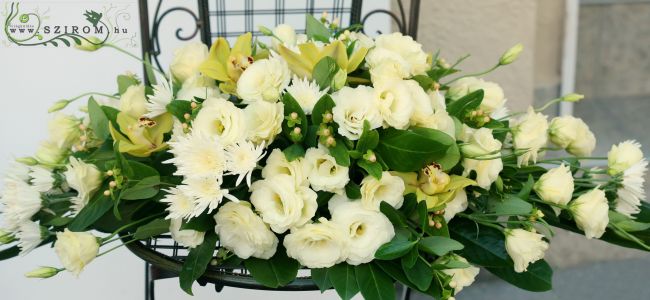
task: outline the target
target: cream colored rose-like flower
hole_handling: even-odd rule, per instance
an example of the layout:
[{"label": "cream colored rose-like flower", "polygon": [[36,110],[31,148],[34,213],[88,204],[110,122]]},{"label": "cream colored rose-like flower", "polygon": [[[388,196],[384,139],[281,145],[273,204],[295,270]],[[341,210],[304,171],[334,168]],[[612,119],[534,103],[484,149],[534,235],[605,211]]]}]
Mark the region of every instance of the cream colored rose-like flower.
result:
[{"label": "cream colored rose-like flower", "polygon": [[182,85],[181,89],[177,91],[176,99],[189,100],[194,100],[196,96],[196,98],[204,99],[222,96],[219,90],[216,86],[214,80],[205,76],[199,74],[195,74],[195,75],[187,79]]},{"label": "cream colored rose-like flower", "polygon": [[348,254],[348,236],[343,227],[336,223],[320,218],[319,223],[307,224],[301,227],[293,228],[290,233],[285,238],[283,244],[287,251],[287,255],[295,259],[304,266],[310,268],[327,268],[345,260]]},{"label": "cream colored rose-like flower", "polygon": [[133,118],[137,119],[148,113],[147,107],[148,103],[147,99],[145,95],[145,89],[144,85],[140,84],[141,85],[135,85],[129,86],[125,92],[121,95],[120,100],[120,105],[119,110],[122,112],[127,114]]},{"label": "cream colored rose-like flower", "polygon": [[[443,269],[442,272],[452,277],[450,284],[449,282],[450,287],[454,288],[454,296],[461,292],[463,288],[467,287],[474,283],[476,277],[481,269],[471,265],[465,268],[447,269]],[[464,263],[469,263],[466,259],[462,257],[457,255],[453,255],[455,260],[460,261]]]},{"label": "cream colored rose-like flower", "polygon": [[247,139],[258,144],[263,142],[267,145],[273,142],[276,136],[282,132],[282,123],[284,119],[284,105],[281,103],[272,103],[264,101],[250,103],[244,110],[244,114],[247,125]]},{"label": "cream colored rose-like flower", "polygon": [[364,122],[368,121],[370,125],[370,129],[379,128],[382,124],[382,117],[377,107],[378,99],[378,94],[372,87],[364,86],[359,86],[355,88],[344,87],[332,95],[333,100],[336,105],[333,109],[333,119],[339,126],[338,133],[352,140],[358,140],[363,130]]},{"label": "cream colored rose-like flower", "polygon": [[321,146],[322,147],[308,149],[303,160],[303,163],[307,172],[307,178],[312,188],[317,191],[325,191],[337,193],[342,193],[345,186],[349,181],[349,168],[337,164],[335,159],[329,153],[327,149]]},{"label": "cream colored rose-like flower", "polygon": [[482,89],[484,93],[484,97],[479,108],[489,114],[500,109],[504,105],[506,101],[503,90],[498,84],[474,77],[465,77],[454,82],[449,86],[449,90],[446,95],[453,100],[457,100],[470,93]]},{"label": "cream colored rose-like flower", "polygon": [[608,213],[609,209],[607,199],[603,190],[596,188],[580,196],[569,204],[569,209],[573,215],[577,225],[582,230],[583,230],[587,239],[600,238],[604,233],[609,222],[609,218]]},{"label": "cream colored rose-like flower", "polygon": [[571,116],[560,116],[552,119],[549,126],[549,136],[551,141],[558,146],[566,149],[570,153],[577,156],[590,156],[594,149],[596,144],[596,140],[594,135],[590,130],[586,123],[582,119]]},{"label": "cream colored rose-like flower", "polygon": [[274,36],[272,39],[272,47],[277,50],[280,44],[282,44],[289,48],[295,46],[297,42],[297,36],[296,32],[292,26],[287,24],[279,24],[272,31]]},{"label": "cream colored rose-like flower", "polygon": [[400,80],[403,80],[404,76],[404,71],[402,65],[396,60],[386,60],[380,62],[374,66],[369,70],[371,81],[374,84],[382,82],[388,82]]},{"label": "cream colored rose-like flower", "polygon": [[308,165],[304,163],[302,157],[289,162],[284,154],[281,150],[276,148],[271,153],[267,159],[266,164],[262,170],[262,176],[265,178],[270,178],[282,174],[291,176],[297,185],[302,185],[307,186],[309,183],[307,179],[309,172]]},{"label": "cream colored rose-like flower", "polygon": [[447,223],[457,214],[466,210],[468,206],[467,194],[464,189],[460,189],[456,191],[454,199],[445,205],[444,214],[444,218]]},{"label": "cream colored rose-like flower", "polygon": [[61,262],[65,269],[77,276],[81,273],[87,264],[88,264],[97,256],[99,248],[99,244],[96,237],[87,232],[72,232],[66,228],[63,232],[57,232],[57,240],[54,245],[54,248]]},{"label": "cream colored rose-like flower", "polygon": [[479,160],[468,158],[463,159],[462,164],[464,168],[463,176],[469,176],[472,170],[476,172],[476,181],[479,186],[488,189],[491,184],[497,179],[499,174],[503,168],[503,161],[498,157],[502,146],[501,142],[494,138],[492,134],[492,130],[487,128],[481,128],[477,130],[466,129],[462,138],[468,143],[460,148],[465,155],[473,157],[478,156],[482,156],[486,158],[497,157],[497,158],[488,160],[484,159]]},{"label": "cream colored rose-like flower", "polygon": [[207,46],[202,43],[197,41],[188,43],[184,46],[174,51],[174,56],[170,66],[171,72],[175,79],[182,83],[191,77],[199,73],[199,67],[208,57],[209,52]]},{"label": "cream colored rose-like flower", "polygon": [[574,189],[574,179],[569,167],[564,164],[560,166],[549,170],[538,179],[533,188],[539,197],[544,201],[561,205],[566,205],[571,201]]},{"label": "cream colored rose-like flower", "polygon": [[545,252],[548,248],[548,243],[543,240],[544,235],[522,229],[506,229],[505,232],[506,237],[505,246],[508,254],[514,262],[514,271],[520,273],[526,271],[529,264],[536,262],[536,261],[544,258]]},{"label": "cream colored rose-like flower", "polygon": [[517,155],[518,165],[528,165],[531,160],[534,164],[536,162],[540,149],[546,145],[548,140],[548,136],[547,132],[548,128],[548,124],[547,117],[541,113],[536,113],[532,107],[530,107],[525,115],[513,121],[512,129],[513,127],[513,143],[516,150],[523,152]]},{"label": "cream colored rose-like flower", "polygon": [[181,218],[176,219],[171,219],[169,231],[170,230],[171,235],[172,239],[182,246],[190,248],[194,248],[202,244],[205,236],[205,232],[203,232],[187,229],[181,230],[182,223],[183,223]]},{"label": "cream colored rose-like flower", "polygon": [[269,224],[272,230],[277,233],[283,233],[289,229],[295,227],[300,226],[308,222],[315,214],[317,207],[317,194],[312,190],[307,187],[296,185],[295,179],[288,175],[279,174],[265,179],[254,182],[251,187],[252,192],[250,199],[256,210],[261,216],[265,223]]},{"label": "cream colored rose-like flower", "polygon": [[411,123],[415,125],[415,124],[420,123],[434,113],[434,109],[433,102],[431,98],[417,82],[413,80],[407,80],[405,82],[409,89],[414,106],[413,113],[411,119]]},{"label": "cream colored rose-like flower", "polygon": [[328,87],[321,91],[320,88],[315,81],[310,81],[306,78],[299,78],[296,76],[294,76],[291,83],[287,88],[287,92],[292,96],[301,107],[306,114],[311,114],[314,106],[319,101],[322,96],[324,96],[329,88]]},{"label": "cream colored rose-like flower", "polygon": [[471,130],[471,134],[466,140],[467,143],[461,146],[461,150],[464,155],[469,157],[478,158],[486,158],[499,156],[502,144],[499,140],[495,139],[493,135],[492,130],[488,128],[483,127],[476,130]]},{"label": "cream colored rose-like flower", "polygon": [[380,81],[380,83],[374,85],[376,92],[379,93],[379,97],[377,98],[379,111],[384,123],[384,127],[393,127],[399,129],[403,129],[407,128],[414,110],[413,100],[411,98],[411,92],[408,85],[403,80],[397,80],[395,81]]},{"label": "cream colored rose-like flower", "polygon": [[405,36],[397,32],[389,34],[383,34],[375,38],[375,47],[370,50],[366,56],[366,62],[371,70],[380,64],[387,61],[391,61],[400,66],[399,74],[401,78],[406,78],[415,75],[423,74],[429,69],[428,56],[422,49],[422,45],[413,40],[410,36]]},{"label": "cream colored rose-like flower", "polygon": [[363,179],[360,186],[361,196],[361,202],[364,208],[370,210],[379,211],[379,209],[381,202],[386,202],[397,209],[398,209],[402,206],[404,199],[403,195],[405,188],[404,181],[398,176],[393,175],[388,172],[382,172],[382,176],[380,180],[378,180],[372,176],[368,176]]},{"label": "cream colored rose-like flower", "polygon": [[3,191],[0,200],[3,205],[2,210],[2,218],[4,222],[3,228],[13,232],[17,230],[21,224],[30,220],[42,207],[42,203],[41,194],[26,182],[21,180],[17,180],[10,178],[5,178]]},{"label": "cream colored rose-like flower", "polygon": [[203,102],[203,106],[193,122],[192,125],[193,130],[199,131],[209,135],[218,136],[221,143],[225,146],[245,138],[247,135],[247,130],[246,119],[243,110],[236,107],[233,103],[222,98],[208,98]]},{"label": "cream colored rose-like flower", "polygon": [[264,223],[260,217],[254,213],[247,202],[233,203],[235,202],[229,202],[222,206],[214,217],[216,224],[215,231],[219,236],[221,245],[235,253],[240,258],[245,259],[252,257],[267,259],[271,257],[275,254],[278,244],[278,240],[274,233],[270,230],[268,225]]},{"label": "cream colored rose-like flower", "polygon": [[412,124],[413,125],[426,128],[435,129],[443,132],[450,136],[450,137],[455,138],[455,124],[453,119],[444,109],[440,109],[435,111],[434,113]]},{"label": "cream colored rose-like flower", "polygon": [[241,75],[237,83],[237,93],[239,97],[243,99],[244,103],[251,103],[257,101],[277,102],[279,99],[283,90],[289,85],[291,73],[286,62],[281,57],[272,57],[256,61],[245,70]]},{"label": "cream colored rose-like flower", "polygon": [[477,173],[476,179],[477,185],[483,188],[489,189],[490,185],[498,178],[499,174],[503,169],[503,164],[502,159],[498,158],[496,159],[488,160],[484,160],[464,159],[462,163],[464,169],[463,176],[467,176],[473,171]]},{"label": "cream colored rose-like flower", "polygon": [[102,173],[95,165],[86,163],[72,156],[69,163],[66,167],[64,174],[67,184],[73,189],[77,191],[78,195],[72,199],[74,212],[78,213],[88,202],[93,193],[99,188],[103,180]]},{"label": "cream colored rose-like flower", "polygon": [[34,156],[37,161],[41,164],[48,165],[57,165],[62,162],[68,153],[70,149],[68,148],[59,147],[58,143],[50,140],[46,140],[40,144],[40,146]]},{"label": "cream colored rose-like flower", "polygon": [[217,135],[212,135],[203,131],[197,130],[193,130],[188,134],[173,134],[173,141],[168,142],[170,148],[169,152],[175,156],[164,163],[172,163],[177,167],[177,171],[173,174],[189,177],[203,177],[220,178],[224,172],[226,161],[224,147]]},{"label": "cream colored rose-like flower", "polygon": [[640,162],[644,157],[643,153],[641,150],[641,145],[637,142],[633,140],[629,140],[612,146],[611,150],[608,153],[608,172],[613,175],[623,172],[632,166]]},{"label": "cream colored rose-like flower", "polygon": [[81,120],[72,116],[59,113],[54,116],[54,117],[48,124],[49,139],[57,144],[61,148],[69,148],[80,139],[81,133],[79,126],[81,124]]},{"label": "cream colored rose-like flower", "polygon": [[331,222],[336,223],[344,229],[349,239],[348,244],[348,254],[346,260],[347,264],[356,265],[371,262],[374,258],[375,253],[380,246],[390,241],[395,235],[393,226],[386,216],[379,212],[365,209],[362,203],[358,201],[351,201],[344,196],[336,195],[328,203],[332,217]]}]

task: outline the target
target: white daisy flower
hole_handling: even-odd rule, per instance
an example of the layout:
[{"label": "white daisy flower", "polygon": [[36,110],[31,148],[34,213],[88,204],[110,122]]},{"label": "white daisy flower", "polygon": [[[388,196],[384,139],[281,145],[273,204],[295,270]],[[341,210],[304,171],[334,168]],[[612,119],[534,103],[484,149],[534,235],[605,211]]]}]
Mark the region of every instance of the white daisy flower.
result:
[{"label": "white daisy flower", "polygon": [[149,96],[147,101],[146,106],[148,113],[143,116],[150,118],[154,118],[168,112],[166,107],[174,98],[173,90],[172,86],[173,86],[171,76],[169,81],[161,75],[156,75],[157,84],[153,85],[153,95]]},{"label": "white daisy flower", "polygon": [[12,232],[17,230],[21,223],[31,220],[29,219],[40,210],[42,206],[41,194],[27,183],[23,181],[7,179],[5,182],[4,191],[0,201],[3,204],[2,213],[5,224],[4,228]]},{"label": "white daisy flower", "polygon": [[230,145],[225,148],[226,166],[227,171],[225,175],[239,175],[236,181],[236,185],[240,184],[244,178],[246,178],[246,182],[249,187],[251,186],[251,178],[253,170],[257,167],[257,162],[263,158],[265,154],[264,150],[265,144],[264,142],[257,146],[253,143],[249,141],[242,141]]},{"label": "white daisy flower", "polygon": [[29,175],[31,178],[31,183],[34,188],[39,192],[45,193],[49,191],[54,187],[55,179],[50,169],[40,166],[34,166],[30,167],[30,171]]},{"label": "white daisy flower", "polygon": [[616,211],[629,217],[640,212],[641,201],[645,200],[646,198],[644,186],[645,178],[644,178],[648,163],[646,159],[644,158],[624,171],[621,184],[617,191],[617,201],[615,209]]},{"label": "white daisy flower", "polygon": [[289,92],[298,103],[306,114],[311,114],[313,108],[320,98],[325,95],[329,88],[325,88],[325,89],[321,91],[320,88],[316,82],[307,80],[307,78],[300,78],[294,75],[292,80],[291,85],[286,88],[287,92]]},{"label": "white daisy flower", "polygon": [[18,238],[18,245],[21,250],[20,254],[24,255],[30,252],[38,246],[43,240],[43,236],[42,229],[40,225],[32,221],[28,221],[21,223],[15,236]]},{"label": "white daisy flower", "polygon": [[175,141],[167,143],[170,145],[170,151],[175,157],[164,162],[173,163],[177,168],[175,175],[182,175],[188,177],[221,177],[224,171],[225,161],[225,155],[222,143],[217,136],[205,134],[198,131],[193,130],[190,134],[178,136]]},{"label": "white daisy flower", "polygon": [[24,164],[17,162],[13,161],[10,165],[8,169],[5,174],[5,180],[14,180],[19,181],[28,182],[30,178],[29,174],[30,170],[29,167]]},{"label": "white daisy flower", "polygon": [[185,179],[182,186],[179,187],[185,194],[193,198],[195,204],[193,216],[195,217],[200,215],[207,209],[208,209],[207,213],[211,213],[222,201],[224,197],[232,201],[236,202],[240,201],[235,197],[230,195],[228,190],[221,188],[221,177],[191,177]]},{"label": "white daisy flower", "polygon": [[168,193],[160,202],[169,204],[167,209],[166,209],[169,213],[166,219],[176,219],[181,218],[188,219],[192,217],[196,206],[193,198],[185,194],[183,190],[173,187],[164,191]]}]

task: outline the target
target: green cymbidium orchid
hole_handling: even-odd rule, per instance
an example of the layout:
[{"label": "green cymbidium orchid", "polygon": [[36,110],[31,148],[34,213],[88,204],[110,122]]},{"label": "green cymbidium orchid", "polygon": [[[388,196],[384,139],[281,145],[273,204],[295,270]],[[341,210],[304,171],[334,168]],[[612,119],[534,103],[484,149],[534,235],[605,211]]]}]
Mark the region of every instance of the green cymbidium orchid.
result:
[{"label": "green cymbidium orchid", "polygon": [[164,134],[170,131],[173,126],[173,118],[168,112],[153,119],[142,118],[137,119],[121,111],[117,116],[116,121],[119,127],[118,131],[113,124],[109,122],[109,128],[112,138],[119,143],[119,152],[126,153],[138,157],[148,157],[151,153],[162,150],[168,146],[163,142]]},{"label": "green cymbidium orchid", "polygon": [[311,79],[314,66],[324,57],[329,56],[335,59],[338,66],[349,74],[358,68],[367,53],[369,49],[363,47],[359,47],[348,57],[347,49],[342,41],[337,40],[320,48],[313,42],[309,42],[298,45],[299,53],[291,50],[283,45],[279,45],[277,51],[287,62],[291,70],[297,75],[302,78],[306,78]]},{"label": "green cymbidium orchid", "polygon": [[404,195],[408,194],[415,193],[418,201],[426,201],[428,209],[440,209],[441,207],[454,199],[458,191],[468,186],[476,185],[476,182],[468,178],[456,175],[448,175],[435,166],[431,165],[424,168],[419,174],[414,172],[410,173],[391,172],[401,177],[405,184],[405,188]]}]

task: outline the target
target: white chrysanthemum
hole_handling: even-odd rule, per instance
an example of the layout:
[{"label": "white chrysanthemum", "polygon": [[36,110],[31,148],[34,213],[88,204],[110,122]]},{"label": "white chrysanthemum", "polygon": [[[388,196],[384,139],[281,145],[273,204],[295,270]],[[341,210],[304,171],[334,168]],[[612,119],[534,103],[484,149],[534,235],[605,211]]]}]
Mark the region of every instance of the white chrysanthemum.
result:
[{"label": "white chrysanthemum", "polygon": [[525,272],[530,264],[544,258],[545,252],[548,248],[548,243],[543,240],[544,235],[522,229],[506,229],[505,232],[506,239],[505,244],[506,250],[508,254],[514,262],[514,270],[518,273]]},{"label": "white chrysanthemum", "polygon": [[222,144],[217,136],[212,136],[199,131],[193,130],[190,134],[178,136],[174,142],[169,142],[170,151],[175,157],[166,161],[166,163],[172,163],[178,168],[174,175],[181,175],[189,177],[208,177],[217,178],[221,177],[225,169],[225,152]]},{"label": "white chrysanthemum", "polygon": [[383,172],[380,180],[378,180],[372,176],[367,176],[362,180],[360,189],[361,195],[361,202],[365,209],[379,211],[381,202],[386,202],[397,209],[399,209],[402,205],[404,200],[403,193],[405,189],[404,181],[398,176],[393,175],[388,172]]},{"label": "white chrysanthemum", "polygon": [[547,117],[541,113],[538,113],[530,106],[527,113],[513,122],[513,143],[516,150],[523,152],[518,155],[518,165],[528,165],[531,160],[534,164],[538,157],[538,153],[542,147],[546,146],[548,139],[547,131],[549,126],[548,124]]},{"label": "white chrysanthemum", "polygon": [[220,240],[222,246],[234,252],[239,258],[246,259],[253,257],[264,259],[268,259],[274,255],[278,244],[278,240],[274,233],[270,230],[268,225],[264,223],[260,217],[251,210],[249,202],[243,202],[237,203],[229,202],[222,206],[214,217],[216,222],[215,231],[219,236]]},{"label": "white chrysanthemum", "polygon": [[250,188],[251,182],[252,171],[257,167],[257,162],[263,158],[265,154],[264,149],[265,145],[264,142],[257,146],[251,142],[245,141],[241,141],[227,146],[225,149],[226,165],[226,175],[237,175],[236,185],[240,184],[245,177],[246,179],[246,183]]},{"label": "white chrysanthemum", "polygon": [[617,199],[615,209],[616,211],[629,217],[640,212],[641,201],[645,200],[646,198],[644,186],[645,179],[644,177],[647,170],[648,163],[644,158],[624,171],[623,172],[623,178],[620,186],[617,190]]},{"label": "white chrysanthemum", "polygon": [[284,119],[284,106],[281,102],[276,103],[272,103],[264,101],[258,101],[248,105],[243,109],[247,124],[247,139],[257,144],[265,142],[267,145],[272,143],[276,136],[282,132],[282,123]]},{"label": "white chrysanthemum", "polygon": [[224,146],[242,139],[246,137],[247,129],[246,119],[243,110],[236,107],[233,103],[222,98],[211,98],[205,100],[200,111],[192,123],[193,130],[199,131],[212,136],[218,136],[220,141]]},{"label": "white chrysanthemum", "polygon": [[286,158],[283,152],[279,149],[275,148],[266,160],[266,164],[262,170],[262,174],[263,178],[270,178],[280,174],[288,175],[292,177],[297,185],[308,185],[307,177],[309,173],[309,169],[307,163],[304,163],[302,158],[298,158],[290,162]]},{"label": "white chrysanthemum", "polygon": [[229,190],[221,188],[221,179],[213,177],[189,177],[184,180],[183,185],[179,187],[185,194],[193,198],[195,204],[193,217],[196,217],[202,214],[207,208],[207,213],[210,213],[217,208],[224,198],[237,202],[240,200],[229,194]]},{"label": "white chrysanthemum", "polygon": [[148,118],[154,118],[163,114],[167,112],[167,106],[174,98],[173,89],[173,85],[172,78],[168,81],[162,75],[156,75],[157,84],[153,85],[153,95],[150,95],[146,104],[147,112],[144,116]]},{"label": "white chrysanthemum", "polygon": [[27,182],[30,180],[30,168],[26,165],[15,161],[11,163],[10,164],[5,174],[5,180],[13,180]]},{"label": "white chrysanthemum", "polygon": [[368,121],[370,125],[370,129],[379,128],[382,124],[382,118],[377,106],[378,100],[378,94],[372,87],[364,86],[359,86],[355,88],[344,87],[332,95],[333,100],[336,105],[333,109],[333,119],[339,126],[338,133],[352,140],[358,140],[363,130],[364,122]]},{"label": "white chrysanthemum", "polygon": [[325,89],[321,91],[319,86],[317,85],[315,81],[310,81],[306,78],[298,78],[295,74],[290,84],[286,89],[301,107],[306,114],[311,114],[314,106],[322,96],[324,96],[329,88],[325,88]]},{"label": "white chrysanthemum", "polygon": [[246,103],[251,103],[257,101],[262,101],[277,102],[280,98],[282,91],[289,85],[291,73],[287,64],[281,57],[271,57],[267,59],[257,60],[244,71],[237,82],[237,95]]},{"label": "white chrysanthemum", "polygon": [[183,190],[173,187],[166,190],[167,194],[160,202],[168,204],[168,208],[166,209],[169,213],[166,219],[177,219],[182,218],[187,219],[191,218],[194,214],[196,206],[195,202],[193,198],[185,194]]},{"label": "white chrysanthemum", "polygon": [[40,192],[43,193],[50,191],[53,187],[55,180],[51,170],[40,166],[31,166],[29,174],[31,178],[30,182],[35,189]]},{"label": "white chrysanthemum", "polygon": [[38,246],[42,242],[43,238],[42,230],[40,225],[32,221],[28,221],[21,223],[15,236],[19,239],[18,244],[21,250],[20,254],[24,255],[30,252]]},{"label": "white chrysanthemum", "polygon": [[170,223],[170,233],[173,240],[182,246],[190,248],[194,248],[202,244],[204,240],[205,232],[188,229],[181,230],[182,222],[182,218],[172,219]]},{"label": "white chrysanthemum", "polygon": [[12,232],[17,230],[22,223],[30,220],[32,216],[38,212],[42,206],[41,194],[26,182],[10,179],[6,179],[3,193],[0,201],[3,205],[2,214],[5,223],[4,228]]}]

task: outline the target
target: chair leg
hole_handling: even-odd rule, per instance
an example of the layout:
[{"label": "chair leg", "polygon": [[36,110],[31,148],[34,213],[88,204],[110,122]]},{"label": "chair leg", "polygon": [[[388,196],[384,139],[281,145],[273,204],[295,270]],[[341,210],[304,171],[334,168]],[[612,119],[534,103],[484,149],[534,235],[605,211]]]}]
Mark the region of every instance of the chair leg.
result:
[{"label": "chair leg", "polygon": [[152,276],[151,271],[152,273],[151,266],[149,263],[145,263],[145,300],[155,300],[155,293],[154,285],[155,281]]},{"label": "chair leg", "polygon": [[411,289],[407,286],[400,284],[399,285],[399,292],[400,296],[399,299],[402,300],[410,300],[411,296]]}]

